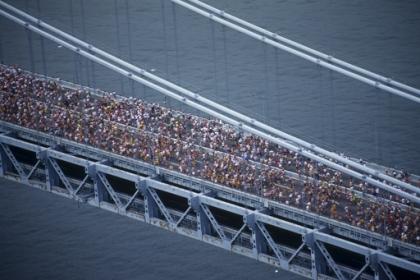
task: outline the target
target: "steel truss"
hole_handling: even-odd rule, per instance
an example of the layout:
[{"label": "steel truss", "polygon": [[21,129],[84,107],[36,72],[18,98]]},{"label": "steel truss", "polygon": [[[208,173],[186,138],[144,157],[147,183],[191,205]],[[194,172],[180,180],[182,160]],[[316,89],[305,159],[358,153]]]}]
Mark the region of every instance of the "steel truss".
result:
[{"label": "steel truss", "polygon": [[[0,135],[0,175],[48,191],[158,226],[255,259],[313,279],[396,279],[395,271],[401,270],[408,271],[414,275],[420,275],[420,264],[394,256],[380,249],[392,248],[404,252],[411,246],[395,240],[391,242],[390,247],[379,247],[373,249],[361,244],[363,237],[356,243],[337,236],[346,231],[328,219],[319,217],[315,225],[308,221],[314,216],[303,211],[258,198],[252,195],[229,189],[135,160],[120,156],[94,148],[1,122],[0,127],[4,133]],[[337,248],[342,252],[350,252],[364,260],[362,264],[352,265],[337,260],[336,253],[333,248]],[[163,194],[169,194],[185,201],[185,205],[180,208],[168,206]],[[239,217],[242,222],[238,225],[234,225],[220,219],[218,212],[222,211],[231,216]],[[120,191],[121,187],[110,178],[117,178],[134,186],[132,192]],[[295,236],[301,242],[294,246],[287,242],[279,232],[286,232]],[[372,242],[376,238],[375,234],[352,228],[354,236],[370,236]],[[19,160],[19,153],[33,154],[35,159],[31,164],[24,160]],[[82,174],[72,175],[63,167],[65,164],[79,168]],[[413,246],[412,257],[418,260],[418,248]]]}]

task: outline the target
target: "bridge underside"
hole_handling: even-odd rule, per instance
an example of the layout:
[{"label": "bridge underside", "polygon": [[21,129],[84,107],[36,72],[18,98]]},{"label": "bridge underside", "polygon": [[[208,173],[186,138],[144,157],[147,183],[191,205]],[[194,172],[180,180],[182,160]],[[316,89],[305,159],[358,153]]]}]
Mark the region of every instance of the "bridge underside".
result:
[{"label": "bridge underside", "polygon": [[[173,231],[299,274],[309,278],[333,279],[414,279],[419,276],[420,270],[417,264],[368,247],[343,238],[331,226],[311,226],[310,222],[304,223],[297,213],[290,212],[288,218],[284,215],[289,209],[283,209],[283,215],[262,199],[190,178],[184,175],[89,147],[14,126],[3,122],[0,127],[3,132],[0,136],[0,175],[29,185],[117,213]],[[320,220],[317,225],[324,225]]]}]

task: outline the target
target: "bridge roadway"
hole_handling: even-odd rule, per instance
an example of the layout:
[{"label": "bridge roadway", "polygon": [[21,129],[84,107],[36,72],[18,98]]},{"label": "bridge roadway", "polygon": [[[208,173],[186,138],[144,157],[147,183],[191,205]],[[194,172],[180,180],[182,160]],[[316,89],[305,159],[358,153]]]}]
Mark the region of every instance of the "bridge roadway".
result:
[{"label": "bridge roadway", "polygon": [[[282,268],[310,278],[331,279],[351,279],[359,275],[364,279],[371,279],[375,276],[381,279],[395,279],[393,274],[408,273],[420,274],[420,266],[415,262],[420,260],[419,247],[395,240],[342,223],[250,194],[228,188],[128,158],[4,122],[0,122],[1,164],[1,175],[49,191],[165,228]],[[346,254],[352,258],[345,258]]]}]

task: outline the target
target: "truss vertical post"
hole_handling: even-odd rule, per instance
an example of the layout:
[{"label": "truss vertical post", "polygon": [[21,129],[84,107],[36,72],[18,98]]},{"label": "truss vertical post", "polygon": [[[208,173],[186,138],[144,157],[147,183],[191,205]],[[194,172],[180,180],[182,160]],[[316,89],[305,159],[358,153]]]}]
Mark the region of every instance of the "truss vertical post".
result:
[{"label": "truss vertical post", "polygon": [[46,174],[46,182],[47,190],[52,192],[53,186],[58,186],[60,180],[53,167],[49,159],[48,154],[44,159],[45,170]]},{"label": "truss vertical post", "polygon": [[146,222],[151,223],[151,220],[154,218],[158,218],[159,216],[159,207],[156,202],[152,196],[152,195],[148,190],[149,186],[147,184],[146,186],[146,190],[144,194],[145,212],[145,214]]},{"label": "truss vertical post", "polygon": [[200,205],[200,206],[197,212],[197,219],[199,222],[202,235],[212,235],[212,228],[211,223],[209,219],[201,206],[201,202]]},{"label": "truss vertical post", "polygon": [[[97,202],[99,206],[101,202],[105,201],[105,202],[109,201],[109,196],[107,192],[106,188],[103,181],[98,177],[98,174],[96,174],[96,179],[94,183],[95,195],[95,199]],[[97,173],[98,173],[97,169],[96,172]]]},{"label": "truss vertical post", "polygon": [[8,160],[7,156],[4,151],[0,144],[0,176],[4,176],[10,169],[11,171],[12,166],[11,165],[10,160]]},{"label": "truss vertical post", "polygon": [[96,205],[99,206],[101,201],[105,200],[104,199],[104,193],[106,192],[104,188],[106,188],[100,183],[102,183],[97,176],[97,172],[96,167],[95,165],[88,165],[85,170],[86,174],[90,177],[93,183],[94,187],[94,200]]},{"label": "truss vertical post", "polygon": [[377,280],[394,280],[396,279],[394,275],[387,264],[384,263],[379,260],[377,254],[372,254],[370,257],[370,261],[371,267],[374,272],[374,279]]},{"label": "truss vertical post", "polygon": [[244,217],[244,221],[251,230],[252,236],[251,234],[251,239],[253,254],[256,259],[258,259],[259,254],[262,253],[267,252],[267,245],[262,234],[257,225],[256,217],[254,213],[250,213],[252,214],[249,214]]},{"label": "truss vertical post", "polygon": [[319,275],[321,274],[325,274],[327,268],[327,264],[324,258],[322,253],[316,243],[313,232],[311,232],[307,234],[302,238],[310,250],[311,252],[311,266],[312,278],[315,279],[319,279]]},{"label": "truss vertical post", "polygon": [[51,189],[49,183],[49,173],[47,163],[48,159],[47,158],[47,149],[39,149],[36,154],[36,158],[42,163],[44,164],[45,170],[45,188],[47,191],[51,191]]},{"label": "truss vertical post", "polygon": [[190,197],[189,204],[196,214],[197,224],[197,234],[199,238],[203,239],[204,234],[205,235],[210,235],[211,233],[211,224],[206,215],[201,207],[200,196],[196,196],[191,198]]},{"label": "truss vertical post", "polygon": [[[4,63],[4,59],[3,44],[2,31],[0,28],[0,63],[4,64],[2,63]],[[0,26],[4,26],[2,24],[2,20],[0,20]]]}]

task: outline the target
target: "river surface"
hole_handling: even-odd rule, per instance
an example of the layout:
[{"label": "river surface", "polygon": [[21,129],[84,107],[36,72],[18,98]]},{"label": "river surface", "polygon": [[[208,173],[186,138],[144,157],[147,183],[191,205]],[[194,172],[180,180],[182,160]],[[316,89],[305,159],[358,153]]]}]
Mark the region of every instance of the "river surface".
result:
[{"label": "river surface", "polygon": [[[420,105],[346,78],[221,26],[165,0],[112,1],[108,0],[31,0],[9,0],[8,2],[55,26],[144,68],[226,105],[325,148],[420,174]],[[75,202],[2,180],[0,190],[1,221],[0,279],[40,279],[51,278],[82,279],[100,278],[159,279],[164,278],[181,279],[291,279],[288,273],[275,273],[273,268],[177,235],[87,206],[78,206]],[[416,87],[420,88],[420,6],[419,1],[345,1],[207,0],[210,4],[263,27],[333,56]],[[132,83],[103,67],[95,65],[63,48],[23,29],[2,18],[0,22],[0,60],[8,64],[16,64],[26,69],[90,86],[162,103],[178,109],[194,112],[148,88]]]}]

